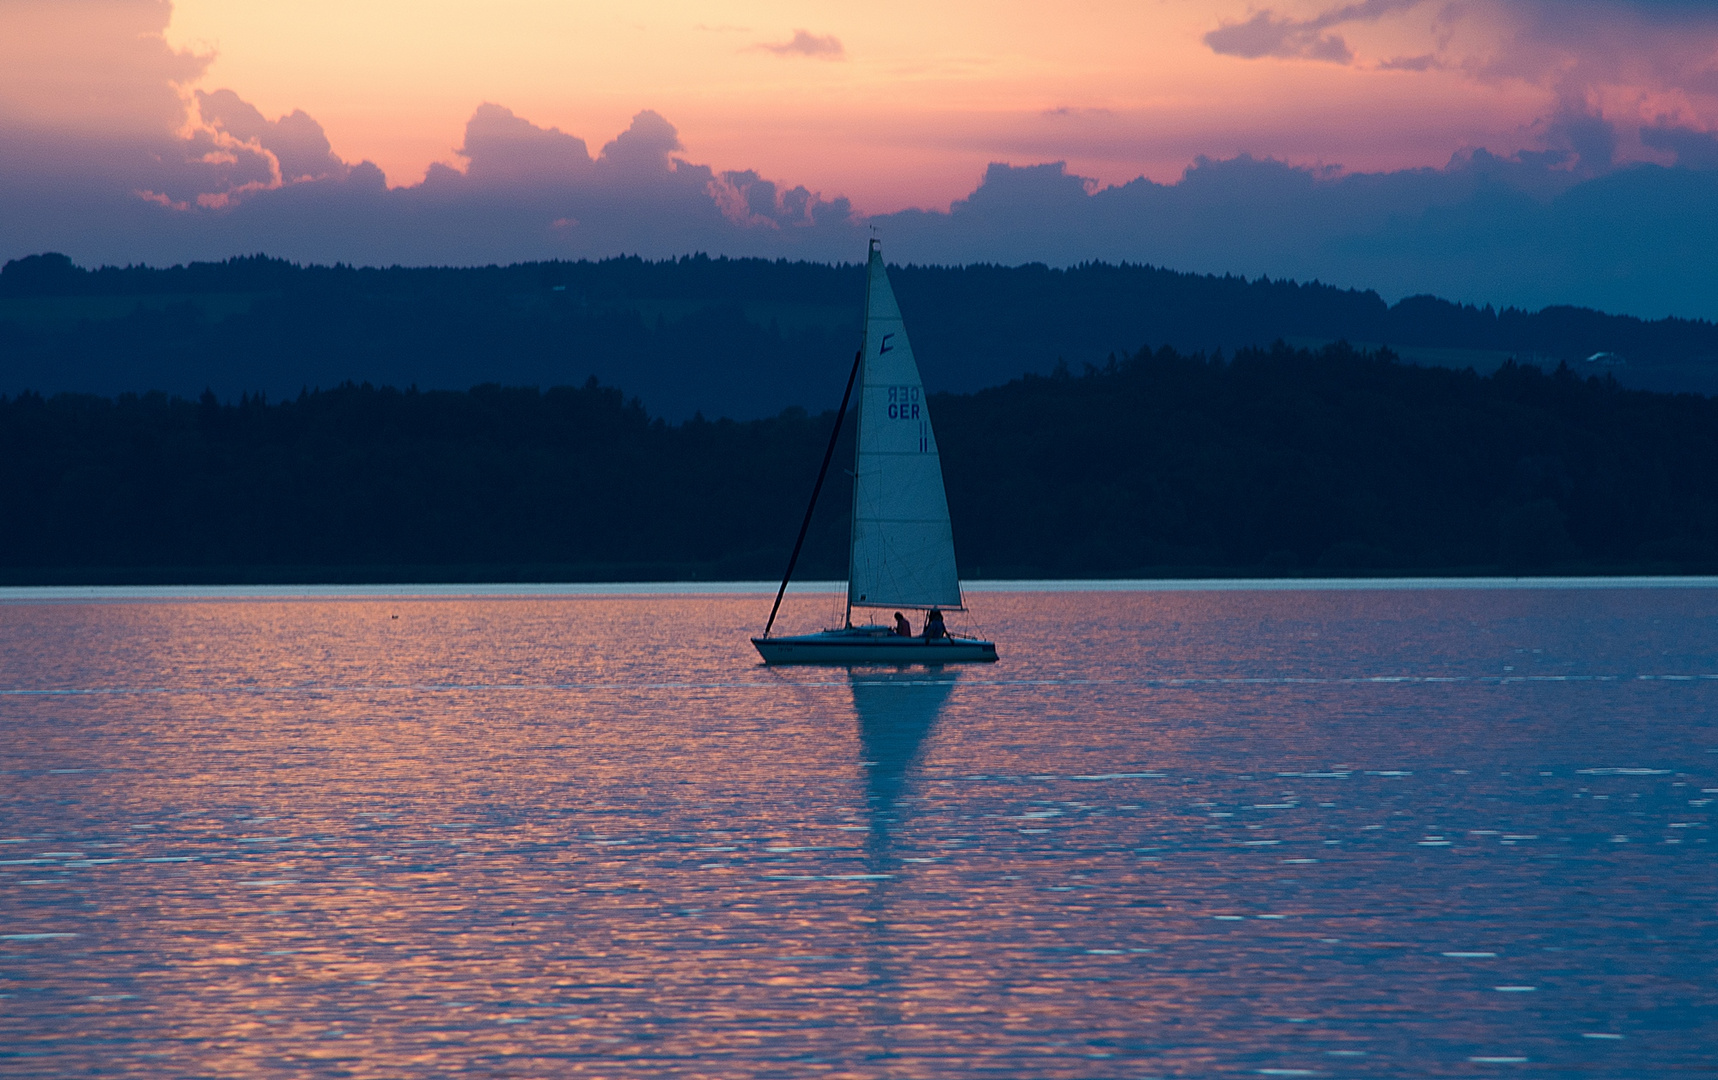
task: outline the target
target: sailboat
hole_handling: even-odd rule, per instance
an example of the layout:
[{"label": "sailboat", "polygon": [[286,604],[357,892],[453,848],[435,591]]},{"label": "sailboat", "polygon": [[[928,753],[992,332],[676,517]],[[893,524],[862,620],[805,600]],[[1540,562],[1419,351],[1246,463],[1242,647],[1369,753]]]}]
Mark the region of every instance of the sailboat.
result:
[{"label": "sailboat", "polygon": [[[750,639],[766,663],[917,663],[986,662],[998,659],[994,642],[950,634],[904,637],[890,625],[853,623],[854,609],[964,610],[941,466],[920,374],[876,239],[869,241],[864,333],[806,514],[763,635]],[[782,599],[797,562],[856,384],[859,389],[846,616],[842,627],[805,635],[770,636]]]}]

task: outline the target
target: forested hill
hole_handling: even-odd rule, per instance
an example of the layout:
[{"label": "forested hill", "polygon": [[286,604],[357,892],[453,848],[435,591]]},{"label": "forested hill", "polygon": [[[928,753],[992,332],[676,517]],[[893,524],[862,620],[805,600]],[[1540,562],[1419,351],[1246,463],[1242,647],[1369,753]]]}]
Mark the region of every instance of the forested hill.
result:
[{"label": "forested hill", "polygon": [[[1413,367],[1339,346],[1318,351],[1245,350],[1222,362],[1163,349],[1085,373],[1029,377],[978,393],[931,398],[963,572],[968,577],[1718,571],[1718,400],[1625,390],[1612,381],[1507,364],[1493,375]],[[282,401],[26,395],[0,400],[0,482],[9,518],[0,535],[0,580],[27,582],[402,581],[767,578],[781,571],[834,418],[792,410],[766,420],[664,423],[612,388],[576,388],[418,392],[347,385]],[[844,574],[848,477],[833,470],[801,568],[809,578]]]},{"label": "forested hill", "polygon": [[[486,381],[519,386],[579,385],[591,376],[638,396],[655,416],[756,418],[795,404],[818,410],[836,404],[855,343],[864,284],[860,267],[693,257],[654,263],[634,258],[463,269],[304,267],[261,257],[169,268],[80,269],[62,256],[32,256],[0,269],[0,391],[165,392],[194,397],[207,387],[224,400],[262,392],[274,398],[349,381],[458,390]],[[1147,266],[1094,264],[1059,271],[1041,266],[899,267],[891,272],[930,389],[962,392],[998,385],[1028,372],[1049,373],[1060,358],[1077,370],[1155,343],[1208,352],[1285,342],[1310,347],[1337,340],[1391,348],[1412,363],[1491,371],[1508,359],[1610,373],[1628,386],[1718,392],[1718,325],[1675,319],[1648,322],[1569,307],[1530,312],[1467,307],[1424,296],[1388,305],[1376,294],[1313,284],[1184,274]]]}]

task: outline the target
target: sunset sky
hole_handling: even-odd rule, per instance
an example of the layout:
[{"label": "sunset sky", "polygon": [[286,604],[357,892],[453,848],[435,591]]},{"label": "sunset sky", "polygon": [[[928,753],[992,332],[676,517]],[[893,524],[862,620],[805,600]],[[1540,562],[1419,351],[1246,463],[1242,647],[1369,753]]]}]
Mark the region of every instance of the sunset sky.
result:
[{"label": "sunset sky", "polygon": [[[1523,304],[1567,299],[1646,312],[1704,303],[1708,259],[1682,264],[1718,224],[1690,193],[1718,169],[1718,5],[1670,0],[1274,0],[1083,0],[1053,5],[957,0],[703,4],[405,0],[0,0],[0,260],[50,248],[84,261],[167,261],[263,250],[301,260],[458,262],[686,251],[847,258],[861,225],[884,227],[898,255],[923,260],[1146,260],[1185,269],[1313,276],[1399,295],[1422,289]],[[1607,264],[1617,239],[1645,247]],[[1499,228],[1518,228],[1520,242],[1499,250]]]},{"label": "sunset sky", "polygon": [[[1456,150],[1477,145],[1505,153],[1544,143],[1551,119],[1570,108],[1648,122],[1667,117],[1702,127],[1714,116],[1712,79],[1679,81],[1684,30],[1698,6],[1591,2],[1422,2],[1374,0],[1347,5],[1286,2],[1263,10],[1239,0],[1085,0],[1067,4],[902,0],[869,3],[576,3],[530,0],[488,2],[177,0],[164,37],[176,49],[210,59],[194,86],[231,88],[271,118],[300,108],[322,123],[339,157],[377,162],[394,186],[417,183],[433,160],[454,163],[464,124],[479,103],[494,102],[533,122],[603,144],[642,109],[654,109],[677,125],[688,158],[722,169],[749,169],[853,200],[864,213],[943,206],[969,192],[988,162],[1067,161],[1071,170],[1110,185],[1143,175],[1170,182],[1197,156],[1247,153],[1358,171],[1444,164]],[[1631,156],[1664,158],[1634,145]]]}]

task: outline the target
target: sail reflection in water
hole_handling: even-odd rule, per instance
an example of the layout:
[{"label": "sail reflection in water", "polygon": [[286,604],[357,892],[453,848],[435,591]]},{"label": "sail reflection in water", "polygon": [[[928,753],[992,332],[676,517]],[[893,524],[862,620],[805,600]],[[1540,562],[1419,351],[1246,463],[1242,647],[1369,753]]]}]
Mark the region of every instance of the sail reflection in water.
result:
[{"label": "sail reflection in water", "polygon": [[868,669],[849,672],[869,822],[866,844],[866,871],[872,882],[863,909],[866,920],[862,948],[867,976],[868,999],[863,1013],[872,1054],[887,1059],[904,1051],[895,1029],[903,1022],[903,999],[912,983],[912,958],[918,943],[914,915],[908,912],[905,927],[896,927],[897,899],[902,861],[893,849],[892,835],[910,814],[913,772],[922,760],[960,673],[936,668],[899,671]]},{"label": "sail reflection in water", "polygon": [[849,675],[865,775],[865,787],[872,826],[869,850],[879,874],[889,858],[889,837],[902,801],[908,797],[911,771],[919,761],[959,677],[959,671],[934,669],[901,671],[853,670]]}]

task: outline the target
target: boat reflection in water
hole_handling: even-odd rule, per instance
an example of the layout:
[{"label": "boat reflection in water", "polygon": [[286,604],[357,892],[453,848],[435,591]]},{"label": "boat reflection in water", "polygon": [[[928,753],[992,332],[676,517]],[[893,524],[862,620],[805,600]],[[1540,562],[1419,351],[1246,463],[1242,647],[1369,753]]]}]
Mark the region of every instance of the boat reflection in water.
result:
[{"label": "boat reflection in water", "polygon": [[890,919],[892,892],[901,866],[893,850],[893,835],[911,803],[912,779],[961,672],[937,668],[893,671],[872,668],[848,671],[855,712],[870,827],[866,839],[866,874],[871,877],[871,890],[864,904],[866,932],[863,936],[869,996],[865,1008],[874,1054],[891,1057],[903,1018],[898,989],[911,974],[901,956],[909,942],[899,939]]},{"label": "boat reflection in water", "polygon": [[872,669],[849,671],[850,686],[857,718],[859,747],[863,757],[871,822],[870,843],[874,860],[888,860],[889,831],[897,818],[898,805],[909,787],[909,774],[921,758],[925,744],[934,729],[961,673],[937,668],[891,671]]}]

